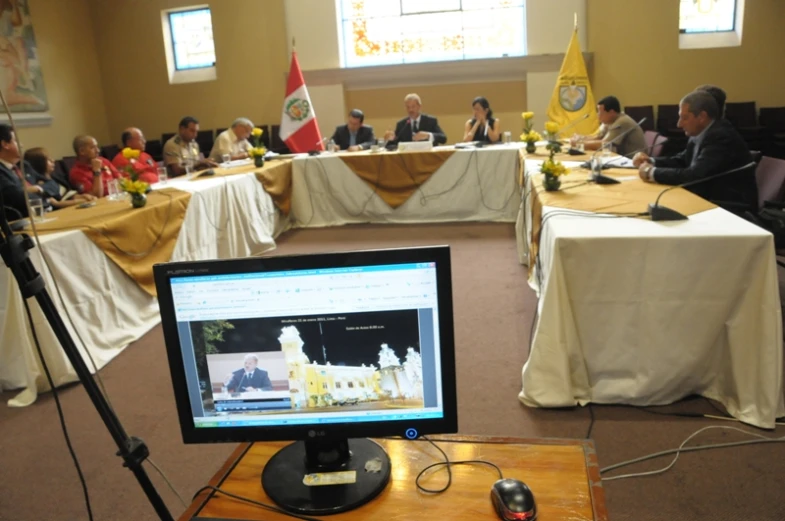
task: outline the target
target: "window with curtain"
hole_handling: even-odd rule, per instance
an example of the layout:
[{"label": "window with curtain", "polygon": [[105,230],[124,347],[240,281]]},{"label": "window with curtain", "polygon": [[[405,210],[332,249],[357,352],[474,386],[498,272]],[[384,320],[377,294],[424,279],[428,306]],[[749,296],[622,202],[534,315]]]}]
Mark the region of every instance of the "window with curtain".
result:
[{"label": "window with curtain", "polygon": [[213,37],[211,17],[209,7],[190,10],[180,11],[173,11],[168,13],[172,47],[175,65],[175,70],[180,71],[211,67],[215,66],[215,50]]},{"label": "window with curtain", "polygon": [[737,0],[680,0],[680,15],[679,28],[681,34],[698,33],[730,32],[735,30]]},{"label": "window with curtain", "polygon": [[525,0],[337,0],[343,53],[343,66],[348,67],[472,59],[525,55]]}]

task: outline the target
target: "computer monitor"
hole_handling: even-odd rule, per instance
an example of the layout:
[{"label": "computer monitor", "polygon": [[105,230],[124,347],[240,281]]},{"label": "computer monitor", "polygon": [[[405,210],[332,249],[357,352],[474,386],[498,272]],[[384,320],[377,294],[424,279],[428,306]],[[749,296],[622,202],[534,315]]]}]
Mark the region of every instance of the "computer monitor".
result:
[{"label": "computer monitor", "polygon": [[450,254],[448,246],[161,264],[154,267],[163,331],[184,443],[235,442],[297,440],[274,455],[262,471],[262,486],[270,498],[287,510],[303,514],[334,514],[362,505],[384,490],[390,476],[390,460],[383,449],[367,437],[398,436],[413,439],[422,434],[457,432],[457,415]]}]

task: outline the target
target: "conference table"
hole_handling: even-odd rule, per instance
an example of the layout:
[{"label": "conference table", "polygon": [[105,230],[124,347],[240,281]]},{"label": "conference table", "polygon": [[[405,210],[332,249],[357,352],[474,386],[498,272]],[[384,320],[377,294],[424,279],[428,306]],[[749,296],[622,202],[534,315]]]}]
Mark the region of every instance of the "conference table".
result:
[{"label": "conference table", "polygon": [[[41,246],[30,251],[30,258],[45,281],[47,289],[89,368],[95,372],[160,322],[151,266],[156,262],[233,258],[261,254],[275,247],[274,239],[286,228],[288,221],[279,208],[288,204],[291,166],[289,161],[267,163],[261,170],[250,165],[216,170],[212,177],[177,178],[154,185],[146,208],[132,210],[129,200],[113,201],[102,199],[96,207],[87,209],[67,208],[47,215],[49,222],[39,224]],[[7,402],[12,406],[25,406],[34,402],[38,393],[49,389],[37,354],[19,290],[9,270],[4,267],[0,272],[0,389],[22,390]],[[42,350],[56,387],[76,380],[77,376],[38,305],[31,299],[31,311]],[[179,210],[182,221],[177,229],[174,220]]]},{"label": "conference table", "polygon": [[663,188],[640,180],[636,170],[612,169],[605,173],[622,181],[608,186],[587,182],[588,172],[577,167],[563,179],[560,192],[545,192],[537,161],[526,160],[521,210],[516,225],[519,260],[529,266],[529,283],[539,296],[537,319],[531,341],[529,357],[522,370],[522,389],[518,397],[526,406],[565,407],[590,403],[618,403],[642,406],[669,404],[693,393],[718,401],[737,419],[762,428],[773,428],[777,417],[785,415],[782,380],[782,319],[772,234],[680,188],[666,193],[659,203],[686,214],[687,221],[655,222],[642,214]]},{"label": "conference table", "polygon": [[339,153],[296,157],[293,161],[292,179],[293,191],[291,216],[293,227],[323,227],[357,223],[424,223],[468,221],[515,222],[520,206],[519,170],[522,166],[519,143],[505,145],[459,148],[448,146],[434,147],[432,151]]}]

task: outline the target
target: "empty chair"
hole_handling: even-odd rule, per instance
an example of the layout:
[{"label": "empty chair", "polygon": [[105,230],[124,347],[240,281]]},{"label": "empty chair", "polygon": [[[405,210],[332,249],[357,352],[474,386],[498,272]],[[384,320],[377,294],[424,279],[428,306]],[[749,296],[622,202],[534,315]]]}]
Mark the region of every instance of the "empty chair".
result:
[{"label": "empty chair", "polygon": [[751,128],[758,127],[756,106],[755,102],[737,102],[735,103],[726,103],[725,110],[725,118],[737,128]]},{"label": "empty chair", "polygon": [[149,154],[156,162],[163,161],[163,148],[162,144],[160,140],[151,140],[146,142],[145,148],[145,152]]},{"label": "empty chair", "polygon": [[678,131],[679,109],[679,105],[658,105],[657,116],[657,129],[661,134],[669,137],[668,134],[674,131]]},{"label": "empty chair", "polygon": [[653,106],[649,105],[645,106],[629,106],[625,107],[624,112],[638,123],[641,119],[646,118],[644,122],[640,126],[645,131],[653,131],[655,128],[655,122]]},{"label": "empty chair", "polygon": [[204,155],[206,157],[208,157],[213,147],[214,142],[213,129],[203,130],[198,131],[197,136],[195,140],[199,146],[200,150]]},{"label": "empty chair", "polygon": [[120,152],[120,146],[113,144],[110,145],[102,146],[100,150],[100,155],[109,160],[112,161],[116,155]]},{"label": "empty chair", "polygon": [[785,133],[785,107],[777,107],[767,108],[765,107],[760,109],[759,119],[760,125],[767,128],[776,133]]},{"label": "empty chair", "polygon": [[756,170],[756,182],[758,187],[759,205],[762,209],[766,202],[781,202],[785,200],[785,160],[778,159],[764,156],[761,159]]},{"label": "empty chair", "polygon": [[644,132],[645,143],[647,148],[646,153],[652,157],[658,157],[662,155],[664,144],[668,142],[668,138],[661,135],[657,132],[652,130],[648,130]]},{"label": "empty chair", "polygon": [[[280,135],[280,125],[270,125],[266,130],[269,136],[270,149],[275,152],[282,154],[286,154],[290,153],[290,151],[285,143],[281,140]],[[317,146],[314,144],[314,148]]]}]

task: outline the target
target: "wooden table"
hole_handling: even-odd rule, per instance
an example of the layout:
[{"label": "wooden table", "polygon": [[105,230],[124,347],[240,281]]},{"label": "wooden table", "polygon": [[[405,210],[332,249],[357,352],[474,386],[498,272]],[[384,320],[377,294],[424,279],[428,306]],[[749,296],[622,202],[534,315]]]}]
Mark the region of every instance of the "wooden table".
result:
[{"label": "wooden table", "polygon": [[[481,459],[495,463],[501,468],[506,478],[515,478],[526,482],[534,493],[538,508],[538,520],[604,521],[608,519],[594,446],[590,440],[502,438],[479,436],[441,436],[432,438],[448,455],[451,460]],[[425,466],[443,460],[432,444],[422,440],[378,439],[392,460],[392,477],[385,490],[371,502],[353,511],[331,516],[330,520],[398,519],[405,520],[434,519],[499,520],[490,502],[490,488],[498,478],[495,470],[484,465],[454,465],[452,486],[444,493],[436,495],[419,492],[415,485],[415,477]],[[209,483],[235,494],[268,504],[272,503],[261,487],[260,475],[263,467],[272,455],[287,443],[240,444]],[[189,521],[197,514],[201,520],[217,517],[241,520],[286,520],[293,519],[228,497],[206,491],[196,498],[179,519]],[[446,481],[446,470],[439,470],[420,481],[425,488],[440,488]]]}]

